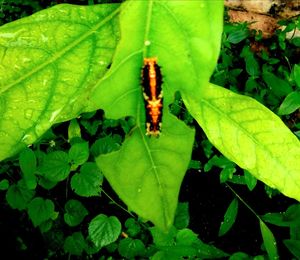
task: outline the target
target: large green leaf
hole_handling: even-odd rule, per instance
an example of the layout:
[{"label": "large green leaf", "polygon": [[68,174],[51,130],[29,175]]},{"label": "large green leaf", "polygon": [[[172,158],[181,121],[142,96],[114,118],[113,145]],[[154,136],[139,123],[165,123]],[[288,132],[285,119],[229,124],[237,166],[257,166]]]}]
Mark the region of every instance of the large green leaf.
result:
[{"label": "large green leaf", "polygon": [[116,45],[118,34],[118,26],[117,21],[118,5],[103,5],[84,7],[68,5],[58,5],[52,8],[39,12],[31,16],[5,25],[0,28],[0,151],[0,160],[12,155],[26,145],[32,143],[44,133],[52,124],[75,117],[81,112],[86,100],[96,81],[104,75],[110,63]]},{"label": "large green leaf", "polygon": [[[206,86],[217,60],[219,50],[222,27],[223,2],[219,1],[153,1],[127,1],[123,7],[120,17],[121,37],[110,72],[99,82],[99,86],[90,100],[89,109],[94,110],[99,102],[109,118],[118,118],[130,115],[136,117],[136,126],[118,151],[99,157],[97,163],[114,189],[130,208],[144,218],[151,221],[161,228],[165,229],[169,228],[173,221],[176,208],[180,185],[190,160],[194,135],[194,131],[189,128],[170,114],[168,107],[173,100],[175,91],[192,91],[201,92],[202,86]],[[162,67],[164,102],[162,126],[162,133],[159,138],[145,137],[145,111],[140,83],[140,72],[144,57],[157,57],[158,63]]]},{"label": "large green leaf", "polygon": [[257,178],[270,186],[279,190],[287,196],[300,200],[300,144],[297,138],[284,124],[278,117],[265,107],[255,100],[245,96],[239,95],[220,87],[210,84],[201,96],[193,95],[185,95],[184,99],[186,105],[191,113],[203,129],[211,142],[228,158],[251,173]]}]

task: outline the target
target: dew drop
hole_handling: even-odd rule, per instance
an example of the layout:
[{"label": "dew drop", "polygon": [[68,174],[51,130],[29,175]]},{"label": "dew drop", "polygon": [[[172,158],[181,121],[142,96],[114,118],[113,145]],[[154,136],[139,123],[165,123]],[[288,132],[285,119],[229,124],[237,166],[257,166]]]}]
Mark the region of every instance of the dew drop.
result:
[{"label": "dew drop", "polygon": [[24,113],[25,118],[28,119],[32,119],[33,113],[33,109],[26,109]]},{"label": "dew drop", "polygon": [[139,193],[142,191],[140,187],[137,191]]},{"label": "dew drop", "polygon": [[147,46],[151,45],[151,41],[147,40],[146,40],[144,44],[146,45],[144,46]]},{"label": "dew drop", "polygon": [[4,132],[5,131],[0,131],[0,138],[7,138],[9,136],[8,133]]},{"label": "dew drop", "polygon": [[33,135],[29,134],[25,134],[22,139],[22,142],[29,144],[33,143],[35,140],[36,139]]}]

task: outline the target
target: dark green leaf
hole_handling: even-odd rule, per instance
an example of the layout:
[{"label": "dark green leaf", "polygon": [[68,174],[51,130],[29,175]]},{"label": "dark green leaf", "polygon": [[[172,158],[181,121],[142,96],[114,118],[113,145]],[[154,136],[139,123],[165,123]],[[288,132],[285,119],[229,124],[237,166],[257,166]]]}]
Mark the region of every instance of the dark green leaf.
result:
[{"label": "dark green leaf", "polygon": [[295,225],[300,226],[300,204],[294,204],[290,206],[289,207],[285,213],[284,214],[284,220],[290,222],[290,223]]},{"label": "dark green leaf", "polygon": [[244,176],[245,182],[249,190],[252,191],[255,187],[257,183],[257,179],[249,172],[250,171],[244,170]]},{"label": "dark green leaf", "polygon": [[100,214],[91,221],[88,229],[90,238],[97,247],[102,247],[107,245],[117,240],[121,232],[121,224],[117,218],[113,216],[112,217],[108,217],[104,214]]},{"label": "dark green leaf", "polygon": [[141,231],[141,227],[139,223],[133,218],[128,218],[130,219],[127,219],[125,223],[125,227],[127,228],[126,233],[129,235],[127,236],[133,237],[137,236],[140,232]]},{"label": "dark green leaf", "polygon": [[[229,260],[251,260],[254,259],[245,253],[241,252],[237,252],[235,253],[229,257]],[[260,259],[255,259],[258,260]],[[263,260],[262,258],[261,260]]]},{"label": "dark green leaf", "polygon": [[226,234],[231,228],[235,222],[237,216],[238,210],[238,200],[235,198],[234,198],[227,209],[225,213],[223,222],[221,224],[219,231],[218,236],[222,236]]},{"label": "dark green leaf", "polygon": [[241,55],[241,57],[243,57],[245,61],[246,69],[247,72],[250,76],[255,77],[259,76],[260,72],[260,68],[258,63],[253,53],[250,49],[251,48],[247,46],[243,48]]},{"label": "dark green leaf", "polygon": [[103,176],[99,169],[95,163],[88,162],[84,164],[83,164],[80,169],[80,173],[76,173],[71,179],[71,186],[72,188],[78,195],[86,197],[94,196],[98,196],[99,195],[101,191],[101,187],[103,180]]},{"label": "dark green leaf", "polygon": [[6,193],[6,199],[8,203],[13,209],[17,209],[22,210],[26,208],[30,200],[34,197],[35,193],[35,191],[33,190],[29,190],[25,184],[24,181],[20,180],[17,184],[14,184],[10,186]]},{"label": "dark green leaf", "polygon": [[91,239],[92,238],[88,236],[86,240],[86,246],[85,250],[87,253],[87,254],[91,255],[96,253],[99,252],[100,248],[101,250],[101,246],[96,246]]},{"label": "dark green leaf", "polygon": [[179,203],[177,207],[175,216],[174,225],[177,229],[180,229],[187,228],[189,224],[190,218],[189,212],[188,203]]},{"label": "dark green leaf", "polygon": [[53,220],[51,219],[49,219],[43,222],[38,226],[41,232],[41,233],[45,233],[49,231],[52,227],[53,225]]},{"label": "dark green leaf", "polygon": [[178,231],[177,235],[176,236],[176,245],[180,245],[191,246],[195,243],[198,242],[197,234],[195,234],[192,230],[185,228],[183,229]]},{"label": "dark green leaf", "polygon": [[262,215],[262,219],[266,222],[271,223],[271,224],[283,227],[287,227],[290,226],[290,222],[286,221],[285,221],[284,217],[284,213],[268,213],[263,216]]},{"label": "dark green leaf", "polygon": [[290,86],[288,82],[276,76],[272,73],[267,71],[264,71],[262,75],[263,78],[266,83],[271,90],[273,94],[279,97],[283,97],[287,95],[291,92],[293,91],[291,86]]},{"label": "dark green leaf", "polygon": [[248,30],[244,30],[246,29],[242,30],[237,30],[229,34],[227,40],[231,43],[236,44],[247,38],[249,35],[249,34]]},{"label": "dark green leaf", "polygon": [[92,153],[94,157],[96,157],[102,154],[106,154],[111,152],[120,149],[120,141],[118,137],[114,135],[115,136],[108,136],[101,138],[98,139],[91,147],[91,153]]},{"label": "dark green leaf", "polygon": [[6,179],[4,179],[0,181],[0,190],[7,190],[9,187],[9,181]]},{"label": "dark green leaf", "polygon": [[260,220],[259,222],[265,248],[267,252],[269,259],[279,259],[278,253],[277,252],[277,248],[276,241],[272,233],[268,227],[266,226],[264,222]]},{"label": "dark green leaf", "polygon": [[54,204],[51,200],[47,199],[46,200],[40,197],[37,197],[32,200],[28,205],[28,214],[33,223],[35,227],[46,221],[50,219],[55,215],[54,208]]},{"label": "dark green leaf", "polygon": [[75,255],[79,256],[82,255],[83,250],[85,249],[86,245],[84,238],[81,232],[76,232],[69,236],[67,237],[64,242],[64,250],[65,252],[70,254],[71,255]]},{"label": "dark green leaf", "polygon": [[[300,90],[300,65],[295,64],[293,68],[293,77],[296,83],[296,85]],[[299,39],[300,41],[300,38]]]},{"label": "dark green leaf", "polygon": [[298,259],[300,259],[300,240],[293,240],[291,239],[287,240],[288,239],[284,240],[283,241],[285,245],[294,256]]},{"label": "dark green leaf", "polygon": [[300,92],[292,92],[288,94],[283,101],[280,106],[278,112],[279,115],[285,115],[290,114],[296,110],[300,108]]},{"label": "dark green leaf", "polygon": [[258,86],[258,83],[256,81],[253,77],[251,77],[246,81],[245,90],[245,91],[250,92],[250,93],[254,91],[254,88],[255,90]]},{"label": "dark green leaf", "polygon": [[46,156],[38,170],[43,176],[53,182],[58,182],[63,180],[67,178],[70,172],[70,167],[68,154],[62,151],[57,151],[47,154]]},{"label": "dark green leaf", "polygon": [[136,257],[141,256],[145,253],[145,246],[141,240],[129,238],[126,238],[121,240],[118,247],[118,251],[120,254],[122,256],[126,258],[132,258]]},{"label": "dark green leaf", "polygon": [[197,249],[197,256],[201,258],[199,259],[212,259],[223,258],[228,257],[228,254],[219,249],[212,245],[209,245],[204,243],[200,240],[198,238],[198,242],[194,245]]},{"label": "dark green leaf", "polygon": [[20,153],[19,160],[20,167],[22,171],[24,180],[26,184],[29,189],[35,189],[37,184],[36,176],[35,175],[37,166],[37,162],[35,154],[31,149],[27,148],[26,148]]},{"label": "dark green leaf", "polygon": [[220,183],[223,183],[227,181],[228,180],[232,179],[233,175],[236,171],[235,166],[233,165],[228,165],[230,166],[225,166],[222,170],[220,174]]},{"label": "dark green leaf", "polygon": [[176,227],[172,227],[167,231],[169,232],[164,232],[158,228],[157,227],[153,227],[149,229],[152,235],[154,242],[155,245],[160,247],[163,246],[169,246],[174,244],[177,231],[175,228]]},{"label": "dark green leaf", "polygon": [[79,143],[76,143],[72,145],[69,151],[69,161],[73,164],[78,165],[76,166],[81,165],[86,162],[89,156],[89,151],[88,142],[83,142]]},{"label": "dark green leaf", "polygon": [[201,162],[196,160],[191,160],[189,164],[188,169],[192,169],[199,170],[201,167]]},{"label": "dark green leaf", "polygon": [[74,200],[68,200],[65,206],[65,210],[64,219],[66,223],[70,226],[76,226],[81,223],[85,216],[88,215],[88,211],[87,210],[80,201]]}]

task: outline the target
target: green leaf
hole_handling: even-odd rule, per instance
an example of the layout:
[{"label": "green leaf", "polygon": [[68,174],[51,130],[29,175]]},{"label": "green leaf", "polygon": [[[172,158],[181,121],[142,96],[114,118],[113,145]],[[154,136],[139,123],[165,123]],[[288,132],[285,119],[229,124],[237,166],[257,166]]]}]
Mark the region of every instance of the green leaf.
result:
[{"label": "green leaf", "polygon": [[44,222],[39,225],[39,230],[40,228],[41,233],[47,233],[52,228],[53,224],[53,220],[51,219],[48,220]]},{"label": "green leaf", "polygon": [[44,199],[40,197],[35,197],[28,205],[28,214],[33,223],[35,227],[48,220],[52,218],[55,213],[54,210],[54,204],[51,200],[47,199]]},{"label": "green leaf", "polygon": [[30,201],[34,196],[36,191],[28,189],[24,181],[20,180],[17,184],[14,184],[9,187],[6,193],[6,199],[8,203],[13,209],[17,209],[21,210],[25,209]]},{"label": "green leaf", "polygon": [[0,190],[7,190],[9,187],[9,181],[6,179],[4,179],[0,181]]},{"label": "green leaf", "polygon": [[229,159],[241,167],[247,170],[257,178],[273,188],[276,188],[285,195],[296,199],[300,202],[300,142],[278,117],[265,107],[253,99],[245,96],[239,95],[220,87],[210,84],[206,89],[202,96],[184,96],[183,100],[190,112],[194,117],[207,135],[211,143],[225,155]]},{"label": "green leaf", "polygon": [[269,259],[279,259],[279,257],[277,251],[276,241],[272,233],[268,227],[266,226],[264,222],[260,220],[260,227],[264,243],[265,248],[267,252]]},{"label": "green leaf", "polygon": [[47,190],[49,190],[53,188],[57,185],[57,182],[51,181],[46,178],[43,176],[39,176],[39,182],[38,182],[40,186]]},{"label": "green leaf", "polygon": [[250,48],[251,47],[245,46],[242,51],[241,56],[242,57],[245,59],[246,70],[249,75],[253,77],[255,77],[259,76],[260,72],[260,70],[259,65],[253,53]]},{"label": "green leaf", "polygon": [[76,200],[68,200],[65,206],[65,210],[64,219],[67,224],[72,227],[75,226],[76,226],[81,223],[84,218],[88,215],[88,211],[87,210],[80,201]]},{"label": "green leaf", "polygon": [[281,104],[278,111],[278,115],[285,115],[290,114],[300,108],[300,92],[290,92],[285,98]]},{"label": "green leaf", "polygon": [[47,154],[43,161],[38,169],[39,173],[49,180],[53,182],[58,182],[63,180],[67,178],[70,172],[71,168],[70,164],[69,163],[69,159],[68,154],[62,151],[57,151]]},{"label": "green leaf", "polygon": [[[110,71],[91,97],[89,111],[96,109],[95,104],[100,104],[107,118],[121,118],[127,116],[133,116],[136,120],[136,126],[132,130],[119,151],[97,157],[97,163],[113,188],[130,209],[143,218],[151,221],[156,225],[165,230],[172,225],[176,208],[180,186],[190,159],[195,132],[170,114],[168,107],[174,101],[174,93],[179,90],[189,91],[195,89],[200,93],[204,84],[208,81],[214,69],[218,56],[222,29],[223,11],[223,2],[200,1],[126,1],[122,7],[122,12],[120,16],[120,24],[122,36]],[[163,80],[164,103],[161,136],[154,138],[145,136],[145,109],[139,75],[145,57],[157,57],[158,63],[162,68],[162,74],[166,76]],[[164,28],[164,34],[156,28]],[[161,43],[169,48],[162,48]]]},{"label": "green leaf", "polygon": [[272,73],[267,71],[264,71],[262,75],[262,76],[264,80],[275,95],[279,97],[283,97],[289,94],[289,93],[293,91],[292,87],[290,86],[288,82],[276,76]]},{"label": "green leaf", "polygon": [[257,183],[257,179],[250,173],[246,170],[244,170],[244,172],[245,182],[249,190],[252,191],[255,187]]},{"label": "green leaf", "polygon": [[285,245],[294,256],[298,259],[300,258],[300,240],[286,239],[287,240],[283,240],[283,242]]},{"label": "green leaf", "polygon": [[295,64],[293,68],[293,76],[296,83],[296,85],[300,90],[300,65]]},{"label": "green leaf", "polygon": [[189,212],[188,203],[179,203],[177,206],[174,222],[174,226],[178,229],[181,230],[179,229],[187,228],[189,224],[190,219]]},{"label": "green leaf", "polygon": [[186,229],[179,230],[176,236],[176,244],[181,245],[192,245],[197,242],[198,242],[197,234],[195,234],[192,230],[185,228]]},{"label": "green leaf", "polygon": [[250,260],[254,259],[245,253],[241,252],[238,252],[234,253],[234,254],[230,256],[229,260]]},{"label": "green leaf", "polygon": [[151,227],[149,229],[152,235],[153,239],[155,245],[159,247],[164,246],[168,246],[173,245],[175,241],[175,237],[177,233],[177,231],[175,227],[171,227],[168,231],[167,233],[156,227]]},{"label": "green leaf", "polygon": [[300,204],[298,203],[296,204],[292,204],[294,205],[289,206],[285,213],[285,219],[289,221],[295,222],[296,223],[300,223],[296,221],[299,221],[300,217]]},{"label": "green leaf", "polygon": [[268,213],[262,216],[262,220],[269,223],[279,226],[284,227],[286,227],[290,226],[290,223],[286,221],[285,221],[284,217],[284,213]]},{"label": "green leaf", "polygon": [[87,161],[89,156],[89,149],[88,142],[82,142],[80,143],[76,143],[72,145],[69,151],[69,160],[71,163],[77,165],[75,166],[81,165]]},{"label": "green leaf", "polygon": [[117,218],[113,216],[112,217],[108,217],[104,214],[100,214],[91,221],[88,229],[90,238],[97,247],[102,247],[107,245],[117,240],[118,237],[121,233],[121,224]]},{"label": "green leaf", "polygon": [[31,149],[27,148],[20,153],[19,160],[20,167],[22,171],[24,180],[26,184],[29,189],[35,189],[37,184],[37,182],[35,174],[37,166],[37,162],[35,154]]},{"label": "green leaf", "polygon": [[212,259],[223,258],[227,258],[229,255],[221,250],[212,245],[206,244],[202,242],[202,241],[198,239],[198,241],[195,246],[197,249],[198,254],[197,254],[200,258],[201,259]]},{"label": "green leaf", "polygon": [[130,219],[127,219],[125,223],[125,227],[127,228],[126,233],[129,235],[127,236],[133,237],[137,236],[141,231],[141,227],[139,223],[133,218],[128,218]]},{"label": "green leaf", "polygon": [[[140,131],[134,131],[130,137],[123,143],[122,148],[118,151],[98,157],[96,161],[113,188],[130,208],[142,217],[150,220],[157,225],[164,229],[168,227],[172,224],[177,204],[177,200],[181,183],[189,162],[194,135],[193,131],[186,131],[186,126],[181,122],[175,129],[171,129],[165,134],[156,139],[147,137]],[[172,118],[173,123],[178,125],[177,119]]]},{"label": "green leaf", "polygon": [[246,29],[241,29],[230,33],[228,36],[227,40],[231,43],[236,44],[247,38],[249,35],[249,31]]},{"label": "green leaf", "polygon": [[116,46],[118,35],[118,22],[117,17],[119,5],[108,5],[81,6],[71,5],[58,5],[39,12],[31,16],[6,24],[0,28],[0,56],[2,57],[0,67],[0,112],[1,116],[0,139],[0,160],[11,156],[21,149],[34,142],[55,123],[65,121],[78,115],[83,109],[86,104],[86,100],[91,93],[96,83],[106,72]]},{"label": "green leaf", "polygon": [[235,198],[234,198],[227,209],[224,215],[224,219],[222,223],[221,224],[218,234],[218,236],[222,236],[226,234],[231,228],[235,222],[237,216],[238,210],[238,200]]},{"label": "green leaf", "polygon": [[87,162],[81,166],[80,173],[77,173],[72,176],[71,181],[71,186],[75,193],[79,195],[84,197],[97,196],[99,195],[101,191],[101,187],[103,180],[103,176],[99,169],[95,163]]},{"label": "green leaf", "polygon": [[122,240],[121,240],[118,246],[118,251],[120,254],[122,256],[129,259],[132,258],[139,256],[142,256],[145,252],[145,246],[142,241],[138,239],[126,238]]},{"label": "green leaf", "polygon": [[69,236],[67,237],[64,242],[64,250],[65,252],[71,254],[69,255],[74,255],[81,256],[86,246],[86,244],[83,236],[81,232],[76,232]]},{"label": "green leaf", "polygon": [[78,137],[80,138],[81,136],[81,130],[78,122],[77,119],[72,119],[70,122],[68,129],[68,140],[72,140],[70,139]]},{"label": "green leaf", "polygon": [[90,237],[87,237],[86,241],[86,245],[87,245],[85,249],[85,250],[87,253],[87,254],[91,255],[96,253],[100,251],[99,250],[102,248],[99,246],[97,246],[92,242]]},{"label": "green leaf", "polygon": [[113,135],[115,136],[106,136],[102,138],[97,139],[95,143],[91,146],[91,155],[92,153],[94,157],[96,157],[102,154],[111,153],[109,152],[115,151],[120,149],[120,141],[117,135]]},{"label": "green leaf", "polygon": [[231,165],[227,166],[225,166],[222,170],[220,174],[220,183],[223,183],[233,178],[233,175],[236,171],[235,166]]}]

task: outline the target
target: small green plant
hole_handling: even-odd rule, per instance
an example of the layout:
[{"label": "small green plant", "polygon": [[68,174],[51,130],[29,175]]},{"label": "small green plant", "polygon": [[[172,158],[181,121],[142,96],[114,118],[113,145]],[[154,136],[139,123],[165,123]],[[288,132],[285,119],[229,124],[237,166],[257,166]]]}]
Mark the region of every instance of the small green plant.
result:
[{"label": "small green plant", "polygon": [[[284,58],[292,56],[287,44],[297,45],[297,40],[286,42],[282,35],[300,25],[293,22],[277,34],[278,40],[267,50],[257,56],[249,46],[251,39],[262,40],[247,30],[246,25],[225,25],[219,64],[215,67],[220,48],[223,14],[222,5],[205,1],[188,2],[181,5],[177,2],[141,1],[126,1],[123,5],[94,5],[86,6],[59,5],[3,26],[0,30],[0,53],[2,53],[0,77],[0,137],[0,151],[2,179],[0,183],[1,190],[6,190],[6,201],[14,209],[26,212],[34,227],[38,228],[46,240],[55,241],[47,250],[48,257],[59,257],[67,254],[89,258],[95,254],[106,254],[112,257],[165,259],[196,258],[204,259],[230,256],[216,247],[203,242],[188,227],[188,204],[177,204],[180,186],[187,169],[209,171],[216,167],[221,168],[220,183],[246,184],[250,191],[256,186],[257,178],[286,195],[299,200],[299,164],[300,148],[298,139],[275,114],[253,99],[236,93],[247,93],[288,119],[291,113],[299,109],[299,65],[288,62],[283,66],[281,57],[274,58],[272,53],[280,49]],[[157,56],[164,78],[164,101],[162,135],[158,138],[145,137],[145,117],[140,82],[141,58]],[[223,236],[234,226],[240,201],[257,217],[261,229],[265,255],[272,259],[279,258],[274,237],[264,221],[272,222],[260,216],[232,189],[234,196],[224,215],[224,222],[220,225],[219,236]],[[125,213],[124,219],[99,209],[91,215],[91,211],[99,207],[99,196],[104,196]],[[207,161],[190,160],[194,145],[204,150]],[[190,127],[198,123],[209,139],[195,140],[195,131]],[[295,256],[299,255],[295,247],[298,241],[297,236],[292,236],[285,244]],[[126,205],[106,192],[105,179]],[[246,253],[238,252],[232,254],[231,259],[250,258]],[[223,155],[214,153],[212,143]],[[85,199],[90,200],[93,206],[86,206]],[[147,219],[156,225],[152,228]],[[300,125],[292,125],[297,131]],[[241,175],[238,166],[244,169]],[[269,194],[275,194],[270,188]]]}]

